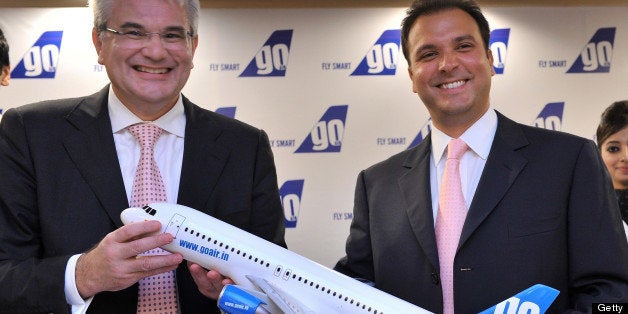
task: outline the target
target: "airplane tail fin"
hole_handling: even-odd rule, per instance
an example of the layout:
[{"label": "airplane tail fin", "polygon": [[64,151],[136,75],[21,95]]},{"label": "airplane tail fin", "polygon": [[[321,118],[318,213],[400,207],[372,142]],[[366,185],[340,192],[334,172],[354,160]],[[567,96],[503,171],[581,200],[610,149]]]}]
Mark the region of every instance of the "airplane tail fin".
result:
[{"label": "airplane tail fin", "polygon": [[514,314],[521,313],[540,314],[545,313],[558,295],[559,291],[553,288],[540,284],[536,284],[510,298],[499,303],[494,306],[479,313],[480,314]]}]

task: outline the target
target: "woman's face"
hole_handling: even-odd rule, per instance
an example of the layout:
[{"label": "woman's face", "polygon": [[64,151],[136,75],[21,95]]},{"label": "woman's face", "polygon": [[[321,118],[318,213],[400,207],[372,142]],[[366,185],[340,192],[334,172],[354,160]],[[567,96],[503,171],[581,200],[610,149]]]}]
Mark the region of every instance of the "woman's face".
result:
[{"label": "woman's face", "polygon": [[615,189],[628,189],[628,126],[624,127],[624,128],[608,137],[601,145],[600,147],[603,160],[611,176],[613,183]]}]

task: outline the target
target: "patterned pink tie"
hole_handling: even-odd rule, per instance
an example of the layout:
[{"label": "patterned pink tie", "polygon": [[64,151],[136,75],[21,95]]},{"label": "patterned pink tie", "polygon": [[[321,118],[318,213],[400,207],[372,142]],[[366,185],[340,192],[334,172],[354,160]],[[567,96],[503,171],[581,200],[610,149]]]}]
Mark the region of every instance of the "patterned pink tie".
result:
[{"label": "patterned pink tie", "polygon": [[[164,183],[154,158],[154,147],[157,140],[164,130],[151,123],[140,123],[128,127],[129,132],[137,139],[140,144],[141,150],[140,159],[137,168],[133,184],[131,200],[131,206],[136,207],[140,207],[153,202],[166,202],[167,200]],[[139,286],[138,305],[137,309],[138,313],[178,313],[178,308],[176,290],[176,283],[174,271],[168,272],[149,277],[144,278],[139,281]],[[170,254],[160,248],[147,251],[142,255],[157,255]]]},{"label": "patterned pink tie", "polygon": [[467,211],[466,204],[463,196],[461,184],[459,168],[460,158],[467,151],[468,147],[465,142],[460,139],[452,139],[448,146],[448,153],[439,195],[439,205],[436,223],[436,236],[440,267],[440,276],[442,285],[444,306],[443,313],[447,314],[454,313],[453,272],[453,263]]}]

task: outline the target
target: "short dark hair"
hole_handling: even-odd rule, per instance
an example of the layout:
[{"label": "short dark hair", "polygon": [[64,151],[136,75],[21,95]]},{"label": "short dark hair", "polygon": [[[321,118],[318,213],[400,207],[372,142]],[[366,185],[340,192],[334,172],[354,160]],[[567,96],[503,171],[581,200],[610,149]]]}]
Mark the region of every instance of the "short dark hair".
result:
[{"label": "short dark hair", "polygon": [[490,30],[489,24],[478,5],[472,0],[415,0],[406,12],[406,16],[401,23],[402,28],[401,33],[401,41],[403,54],[409,65],[410,63],[410,59],[408,43],[408,36],[411,28],[415,22],[420,16],[427,15],[450,9],[459,9],[467,13],[476,21],[484,44],[484,48],[488,49],[489,44]]},{"label": "short dark hair", "polygon": [[1,29],[0,30],[0,69],[3,67],[8,66],[10,65],[9,54],[9,46],[7,41]]},{"label": "short dark hair", "polygon": [[596,137],[598,148],[602,150],[602,144],[612,135],[623,129],[624,127],[628,126],[628,100],[624,100],[615,102],[605,109],[601,116],[601,119],[596,132]]}]

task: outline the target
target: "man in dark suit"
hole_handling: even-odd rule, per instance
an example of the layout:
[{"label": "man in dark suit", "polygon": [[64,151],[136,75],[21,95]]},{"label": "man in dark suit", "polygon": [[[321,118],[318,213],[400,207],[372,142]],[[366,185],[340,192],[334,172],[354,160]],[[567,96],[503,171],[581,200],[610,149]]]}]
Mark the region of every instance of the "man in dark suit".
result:
[{"label": "man in dark suit", "polygon": [[[337,263],[336,270],[373,283],[376,287],[431,311],[442,314],[446,300],[442,275],[448,268],[452,275],[453,308],[445,312],[477,313],[537,283],[548,285],[561,291],[548,312],[590,312],[593,302],[628,302],[628,245],[623,234],[610,180],[593,142],[568,134],[544,130],[518,124],[491,109],[489,103],[493,58],[488,42],[490,33],[488,23],[475,3],[463,0],[421,0],[414,2],[402,24],[402,45],[413,87],[431,115],[433,127],[430,135],[417,147],[398,154],[361,172],[358,177],[355,195],[354,214],[346,247],[346,256]],[[460,159],[461,190],[465,204],[462,229],[457,236],[453,262],[443,265],[437,241],[440,210],[444,203],[439,201],[448,141],[460,138],[469,148]]]},{"label": "man in dark suit", "polygon": [[94,17],[93,39],[100,63],[106,67],[111,84],[92,96],[43,102],[7,110],[0,125],[0,280],[0,312],[49,313],[83,312],[106,313],[136,313],[138,300],[138,280],[175,269],[179,313],[218,313],[216,300],[224,284],[233,282],[214,271],[208,271],[196,264],[183,263],[180,253],[146,257],[138,254],[173,241],[170,234],[155,234],[160,228],[159,222],[151,221],[122,226],[119,214],[129,206],[132,184],[140,153],[139,145],[127,127],[140,123],[151,123],[165,130],[155,144],[155,159],[164,182],[168,202],[189,206],[285,247],[283,219],[273,158],[268,139],[263,131],[196,106],[180,93],[193,67],[192,61],[197,42],[199,0],[176,1],[113,0],[109,1],[93,1]]}]

